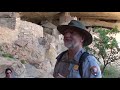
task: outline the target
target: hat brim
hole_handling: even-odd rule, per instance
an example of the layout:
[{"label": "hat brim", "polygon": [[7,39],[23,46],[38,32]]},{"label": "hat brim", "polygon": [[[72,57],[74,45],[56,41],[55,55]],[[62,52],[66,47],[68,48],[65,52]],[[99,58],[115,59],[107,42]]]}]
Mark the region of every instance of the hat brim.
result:
[{"label": "hat brim", "polygon": [[59,25],[57,28],[60,33],[63,34],[65,30],[70,29],[76,30],[84,34],[85,36],[83,46],[86,46],[91,44],[93,39],[92,36],[87,30],[73,26],[63,25]]}]

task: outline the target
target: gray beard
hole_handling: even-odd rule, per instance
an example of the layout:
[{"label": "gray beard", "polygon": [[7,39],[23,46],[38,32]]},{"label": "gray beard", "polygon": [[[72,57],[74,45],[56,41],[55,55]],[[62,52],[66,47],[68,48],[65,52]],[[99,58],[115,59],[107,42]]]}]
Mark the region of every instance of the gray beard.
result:
[{"label": "gray beard", "polygon": [[67,42],[63,44],[69,49],[73,49],[79,46],[81,44],[79,43],[71,42]]},{"label": "gray beard", "polygon": [[67,42],[63,44],[68,48],[69,49],[75,48],[74,47],[74,42]]}]

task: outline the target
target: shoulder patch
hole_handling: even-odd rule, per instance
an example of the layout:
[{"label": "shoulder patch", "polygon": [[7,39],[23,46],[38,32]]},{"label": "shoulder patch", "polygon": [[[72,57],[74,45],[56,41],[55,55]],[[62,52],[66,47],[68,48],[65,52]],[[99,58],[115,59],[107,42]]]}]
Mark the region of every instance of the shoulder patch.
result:
[{"label": "shoulder patch", "polygon": [[95,66],[93,66],[91,67],[90,68],[91,75],[92,74],[95,76],[97,76],[98,70],[99,69]]}]

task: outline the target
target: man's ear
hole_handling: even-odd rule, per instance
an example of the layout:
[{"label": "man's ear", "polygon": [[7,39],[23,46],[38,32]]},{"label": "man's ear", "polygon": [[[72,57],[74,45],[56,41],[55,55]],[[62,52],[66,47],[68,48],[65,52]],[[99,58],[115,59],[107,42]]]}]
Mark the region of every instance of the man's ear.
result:
[{"label": "man's ear", "polygon": [[84,42],[84,38],[82,38],[81,40],[82,44]]},{"label": "man's ear", "polygon": [[81,37],[81,41],[83,44],[84,40],[84,36]]}]

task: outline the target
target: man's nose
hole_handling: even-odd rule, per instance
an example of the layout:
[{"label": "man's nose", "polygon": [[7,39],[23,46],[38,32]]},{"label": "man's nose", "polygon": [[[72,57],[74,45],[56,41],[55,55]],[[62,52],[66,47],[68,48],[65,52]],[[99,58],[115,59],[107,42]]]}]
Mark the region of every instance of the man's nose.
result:
[{"label": "man's nose", "polygon": [[72,35],[70,34],[72,33],[68,32],[64,34],[64,37],[70,37]]}]

